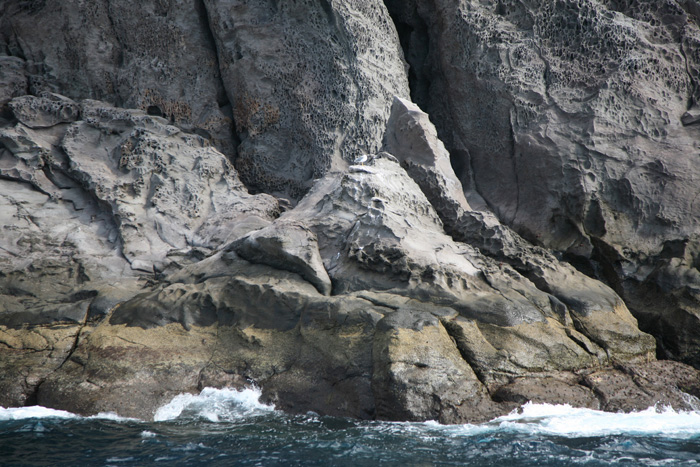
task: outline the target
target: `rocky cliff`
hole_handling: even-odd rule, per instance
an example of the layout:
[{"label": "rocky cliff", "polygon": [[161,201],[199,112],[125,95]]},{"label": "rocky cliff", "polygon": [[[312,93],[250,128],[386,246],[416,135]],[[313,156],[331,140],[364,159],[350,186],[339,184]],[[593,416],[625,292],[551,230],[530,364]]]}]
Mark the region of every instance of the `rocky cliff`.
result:
[{"label": "rocky cliff", "polygon": [[127,416],[150,417],[157,406],[179,392],[195,392],[206,386],[261,386],[265,398],[284,410],[392,420],[482,421],[511,410],[527,400],[630,411],[659,403],[697,409],[700,390],[700,152],[700,4],[694,0],[641,1],[543,0],[500,2],[427,0],[251,2],[237,0],[56,2],[8,0],[0,18],[0,406],[38,404],[86,413],[111,410]]}]

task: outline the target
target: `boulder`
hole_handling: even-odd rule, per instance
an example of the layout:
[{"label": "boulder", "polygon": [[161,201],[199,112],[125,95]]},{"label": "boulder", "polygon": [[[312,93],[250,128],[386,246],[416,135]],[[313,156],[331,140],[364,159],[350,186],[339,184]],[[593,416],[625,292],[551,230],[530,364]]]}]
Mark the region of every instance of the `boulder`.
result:
[{"label": "boulder", "polygon": [[47,93],[42,97],[38,98],[33,96],[23,96],[13,99],[9,102],[9,106],[15,118],[27,127],[34,128],[42,128],[51,127],[61,123],[71,123],[79,119],[80,112],[80,108],[78,104],[72,100],[60,95]]},{"label": "boulder", "polygon": [[302,224],[279,222],[257,231],[251,233],[231,244],[230,248],[243,258],[251,262],[265,264],[280,269],[298,273],[315,286],[320,293],[328,296],[331,292],[331,281],[323,265],[319,251],[316,236],[313,232]]},{"label": "boulder", "polygon": [[377,325],[373,349],[373,390],[376,402],[377,418],[387,420],[437,420],[443,423],[472,422],[493,418],[504,410],[494,403],[472,369],[461,356],[459,350],[437,317],[424,312],[418,312],[408,309],[400,309],[384,317]]}]

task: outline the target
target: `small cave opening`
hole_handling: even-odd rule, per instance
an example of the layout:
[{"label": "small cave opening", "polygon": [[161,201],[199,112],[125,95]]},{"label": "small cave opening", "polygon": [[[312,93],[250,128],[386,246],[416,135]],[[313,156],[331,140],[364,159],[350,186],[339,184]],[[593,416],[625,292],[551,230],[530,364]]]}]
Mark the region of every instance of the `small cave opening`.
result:
[{"label": "small cave opening", "polygon": [[162,117],[166,117],[165,116],[163,112],[160,108],[160,107],[155,105],[151,105],[147,107],[146,111],[147,115]]}]

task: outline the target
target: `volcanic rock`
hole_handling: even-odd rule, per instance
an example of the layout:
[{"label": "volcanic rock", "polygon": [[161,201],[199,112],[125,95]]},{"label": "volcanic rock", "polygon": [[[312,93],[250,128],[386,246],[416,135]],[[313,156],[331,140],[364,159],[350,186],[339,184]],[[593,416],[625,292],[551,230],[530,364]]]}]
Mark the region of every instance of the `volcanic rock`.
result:
[{"label": "volcanic rock", "polygon": [[176,394],[212,387],[260,386],[264,401],[290,412],[395,420],[438,420],[444,423],[480,422],[508,412],[525,402],[564,403],[607,410],[635,410],[662,403],[683,410],[698,409],[700,371],[683,363],[656,359],[656,355],[699,365],[700,292],[697,170],[700,51],[699,10],[687,1],[644,2],[533,0],[519,2],[353,1],[251,3],[237,0],[52,2],[9,0],[0,13],[0,405],[40,404],[86,414],[107,411],[146,419]]},{"label": "volcanic rock", "polygon": [[[687,241],[698,234],[700,211],[697,196],[699,126],[692,124],[700,97],[700,17],[692,2],[539,1],[510,2],[390,1],[385,2],[397,26],[407,60],[413,100],[429,114],[446,146],[471,206],[479,210],[488,207],[501,221],[531,242],[556,252],[589,275],[605,280],[626,300],[646,331],[656,334],[663,355],[700,365],[694,345],[679,337],[689,325],[699,334],[697,316],[700,305],[694,297],[680,303],[676,297],[685,293],[686,285],[668,288],[658,283],[654,271],[669,259],[669,245]],[[648,289],[657,290],[654,300],[667,305],[649,306]]]}]

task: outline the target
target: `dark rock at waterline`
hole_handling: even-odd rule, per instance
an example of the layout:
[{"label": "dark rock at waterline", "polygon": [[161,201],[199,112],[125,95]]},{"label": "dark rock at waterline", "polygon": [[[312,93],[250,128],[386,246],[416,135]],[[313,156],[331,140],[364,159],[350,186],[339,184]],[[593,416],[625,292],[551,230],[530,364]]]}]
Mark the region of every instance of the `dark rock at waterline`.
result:
[{"label": "dark rock at waterline", "polygon": [[634,3],[534,1],[516,5],[411,1],[250,4],[226,0],[146,4],[8,2],[0,21],[0,405],[40,404],[85,413],[108,411],[146,418],[173,395],[213,386],[260,385],[264,399],[282,409],[372,419],[479,422],[506,412],[526,401],[564,403],[607,410],[634,410],[660,403],[683,409],[697,408],[700,373],[684,363],[655,360],[655,354],[698,365],[698,244],[696,171],[699,37],[697,10],[685,1]]}]

